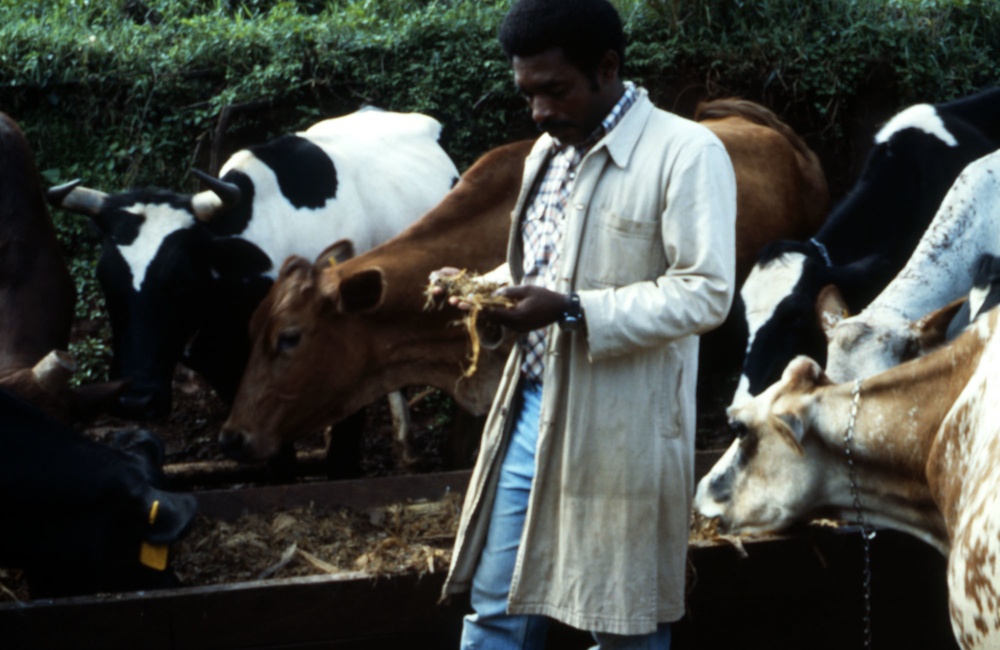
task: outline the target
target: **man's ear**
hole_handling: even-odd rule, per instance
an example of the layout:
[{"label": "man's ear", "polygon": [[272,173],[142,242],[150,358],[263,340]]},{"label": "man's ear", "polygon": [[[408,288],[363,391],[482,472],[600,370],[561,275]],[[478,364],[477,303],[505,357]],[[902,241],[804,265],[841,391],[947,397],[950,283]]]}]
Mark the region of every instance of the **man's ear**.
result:
[{"label": "man's ear", "polygon": [[596,70],[599,79],[606,83],[613,81],[620,76],[621,71],[620,68],[621,63],[620,58],[614,50],[608,49],[598,62]]}]

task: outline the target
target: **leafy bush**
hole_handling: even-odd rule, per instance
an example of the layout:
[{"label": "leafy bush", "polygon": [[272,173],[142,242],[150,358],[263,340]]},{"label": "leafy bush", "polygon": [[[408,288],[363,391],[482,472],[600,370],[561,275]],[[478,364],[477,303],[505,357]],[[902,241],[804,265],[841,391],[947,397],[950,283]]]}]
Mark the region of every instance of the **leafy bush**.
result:
[{"label": "leafy bush", "polygon": [[[116,191],[140,184],[193,191],[192,166],[214,171],[235,149],[371,103],[392,110],[426,112],[445,124],[445,145],[461,168],[492,146],[534,133],[494,35],[508,0],[6,0],[0,31],[0,108],[18,120],[31,142],[47,183],[82,177],[89,186]],[[647,87],[656,103],[686,115],[705,96],[738,95],[772,106],[822,154],[834,190],[843,190],[869,139],[872,126],[905,105],[920,101],[944,101],[995,84],[1000,76],[1000,2],[984,0],[616,0],[630,37],[627,74]],[[98,243],[85,219],[57,212],[55,222],[81,290],[80,319],[99,319],[104,311],[92,274]],[[81,350],[97,350],[99,345],[81,344]]]}]

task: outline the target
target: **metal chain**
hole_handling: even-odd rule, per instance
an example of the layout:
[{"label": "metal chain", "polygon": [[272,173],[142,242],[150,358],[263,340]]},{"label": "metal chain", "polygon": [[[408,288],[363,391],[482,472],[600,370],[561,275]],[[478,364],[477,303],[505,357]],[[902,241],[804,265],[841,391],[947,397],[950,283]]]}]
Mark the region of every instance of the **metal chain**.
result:
[{"label": "metal chain", "polygon": [[852,402],[849,421],[844,440],[844,446],[854,507],[857,515],[857,523],[861,527],[863,556],[863,573],[862,577],[864,592],[864,611],[863,616],[864,648],[871,648],[871,578],[870,541],[875,538],[876,533],[865,521],[857,481],[851,446],[854,436],[862,383],[862,379],[858,378],[855,382],[852,392]]}]

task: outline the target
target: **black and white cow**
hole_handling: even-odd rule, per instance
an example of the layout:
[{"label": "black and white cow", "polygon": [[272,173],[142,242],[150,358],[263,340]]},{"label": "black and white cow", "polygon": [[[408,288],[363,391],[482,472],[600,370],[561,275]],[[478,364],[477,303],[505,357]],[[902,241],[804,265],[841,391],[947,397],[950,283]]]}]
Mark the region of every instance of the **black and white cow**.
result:
[{"label": "black and white cow", "polygon": [[[944,198],[933,220],[906,265],[875,299],[860,313],[838,321],[837,315],[845,310],[833,302],[833,314],[825,318],[830,326],[826,331],[829,340],[825,372],[833,382],[843,382],[876,374],[924,353],[943,342],[955,314],[961,311],[964,297],[968,294],[976,315],[985,299],[979,292],[972,293],[977,265],[984,256],[1000,255],[1000,150],[973,162],[964,169]],[[969,322],[967,313],[960,320]]]},{"label": "black and white cow", "polygon": [[0,519],[4,527],[0,539],[0,566],[19,568],[25,572],[32,598],[61,596],[173,586],[175,581],[167,566],[169,545],[187,533],[196,513],[196,500],[190,495],[162,491],[162,444],[153,435],[143,431],[119,433],[113,445],[97,442],[52,419],[20,399],[0,389]]},{"label": "black and white cow", "polygon": [[192,195],[159,190],[134,190],[113,196],[69,184],[48,190],[50,201],[61,207],[90,215],[104,236],[104,249],[97,272],[106,297],[113,333],[112,377],[130,377],[131,385],[120,400],[120,413],[132,418],[162,417],[170,411],[172,370],[179,359],[204,376],[226,402],[233,397],[248,356],[247,322],[268,289],[283,261],[292,254],[313,258],[334,241],[348,238],[358,254],[395,235],[439,201],[458,178],[457,169],[439,143],[441,125],[429,116],[364,109],[348,115],[320,122],[306,130],[237,152],[224,164],[218,179],[200,175],[211,189]]},{"label": "black and white cow", "polygon": [[877,134],[858,181],[844,199],[838,203],[817,235],[807,242],[776,241],[762,250],[739,295],[745,309],[749,337],[743,370],[732,404],[736,407],[778,380],[784,367],[798,354],[806,354],[825,364],[826,341],[816,312],[828,286],[837,286],[852,313],[860,311],[885,287],[909,258],[949,188],[966,165],[1000,147],[1000,89],[995,89],[941,105],[918,104],[896,114]]}]

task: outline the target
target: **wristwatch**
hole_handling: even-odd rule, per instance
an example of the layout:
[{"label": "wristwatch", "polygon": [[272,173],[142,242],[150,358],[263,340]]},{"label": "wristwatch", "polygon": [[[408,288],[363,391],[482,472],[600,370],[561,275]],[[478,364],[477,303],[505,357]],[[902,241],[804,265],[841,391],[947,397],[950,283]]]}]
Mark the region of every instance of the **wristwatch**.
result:
[{"label": "wristwatch", "polygon": [[569,293],[569,305],[566,310],[561,316],[559,320],[559,325],[562,330],[573,332],[582,330],[584,325],[584,314],[579,295],[575,292]]}]

